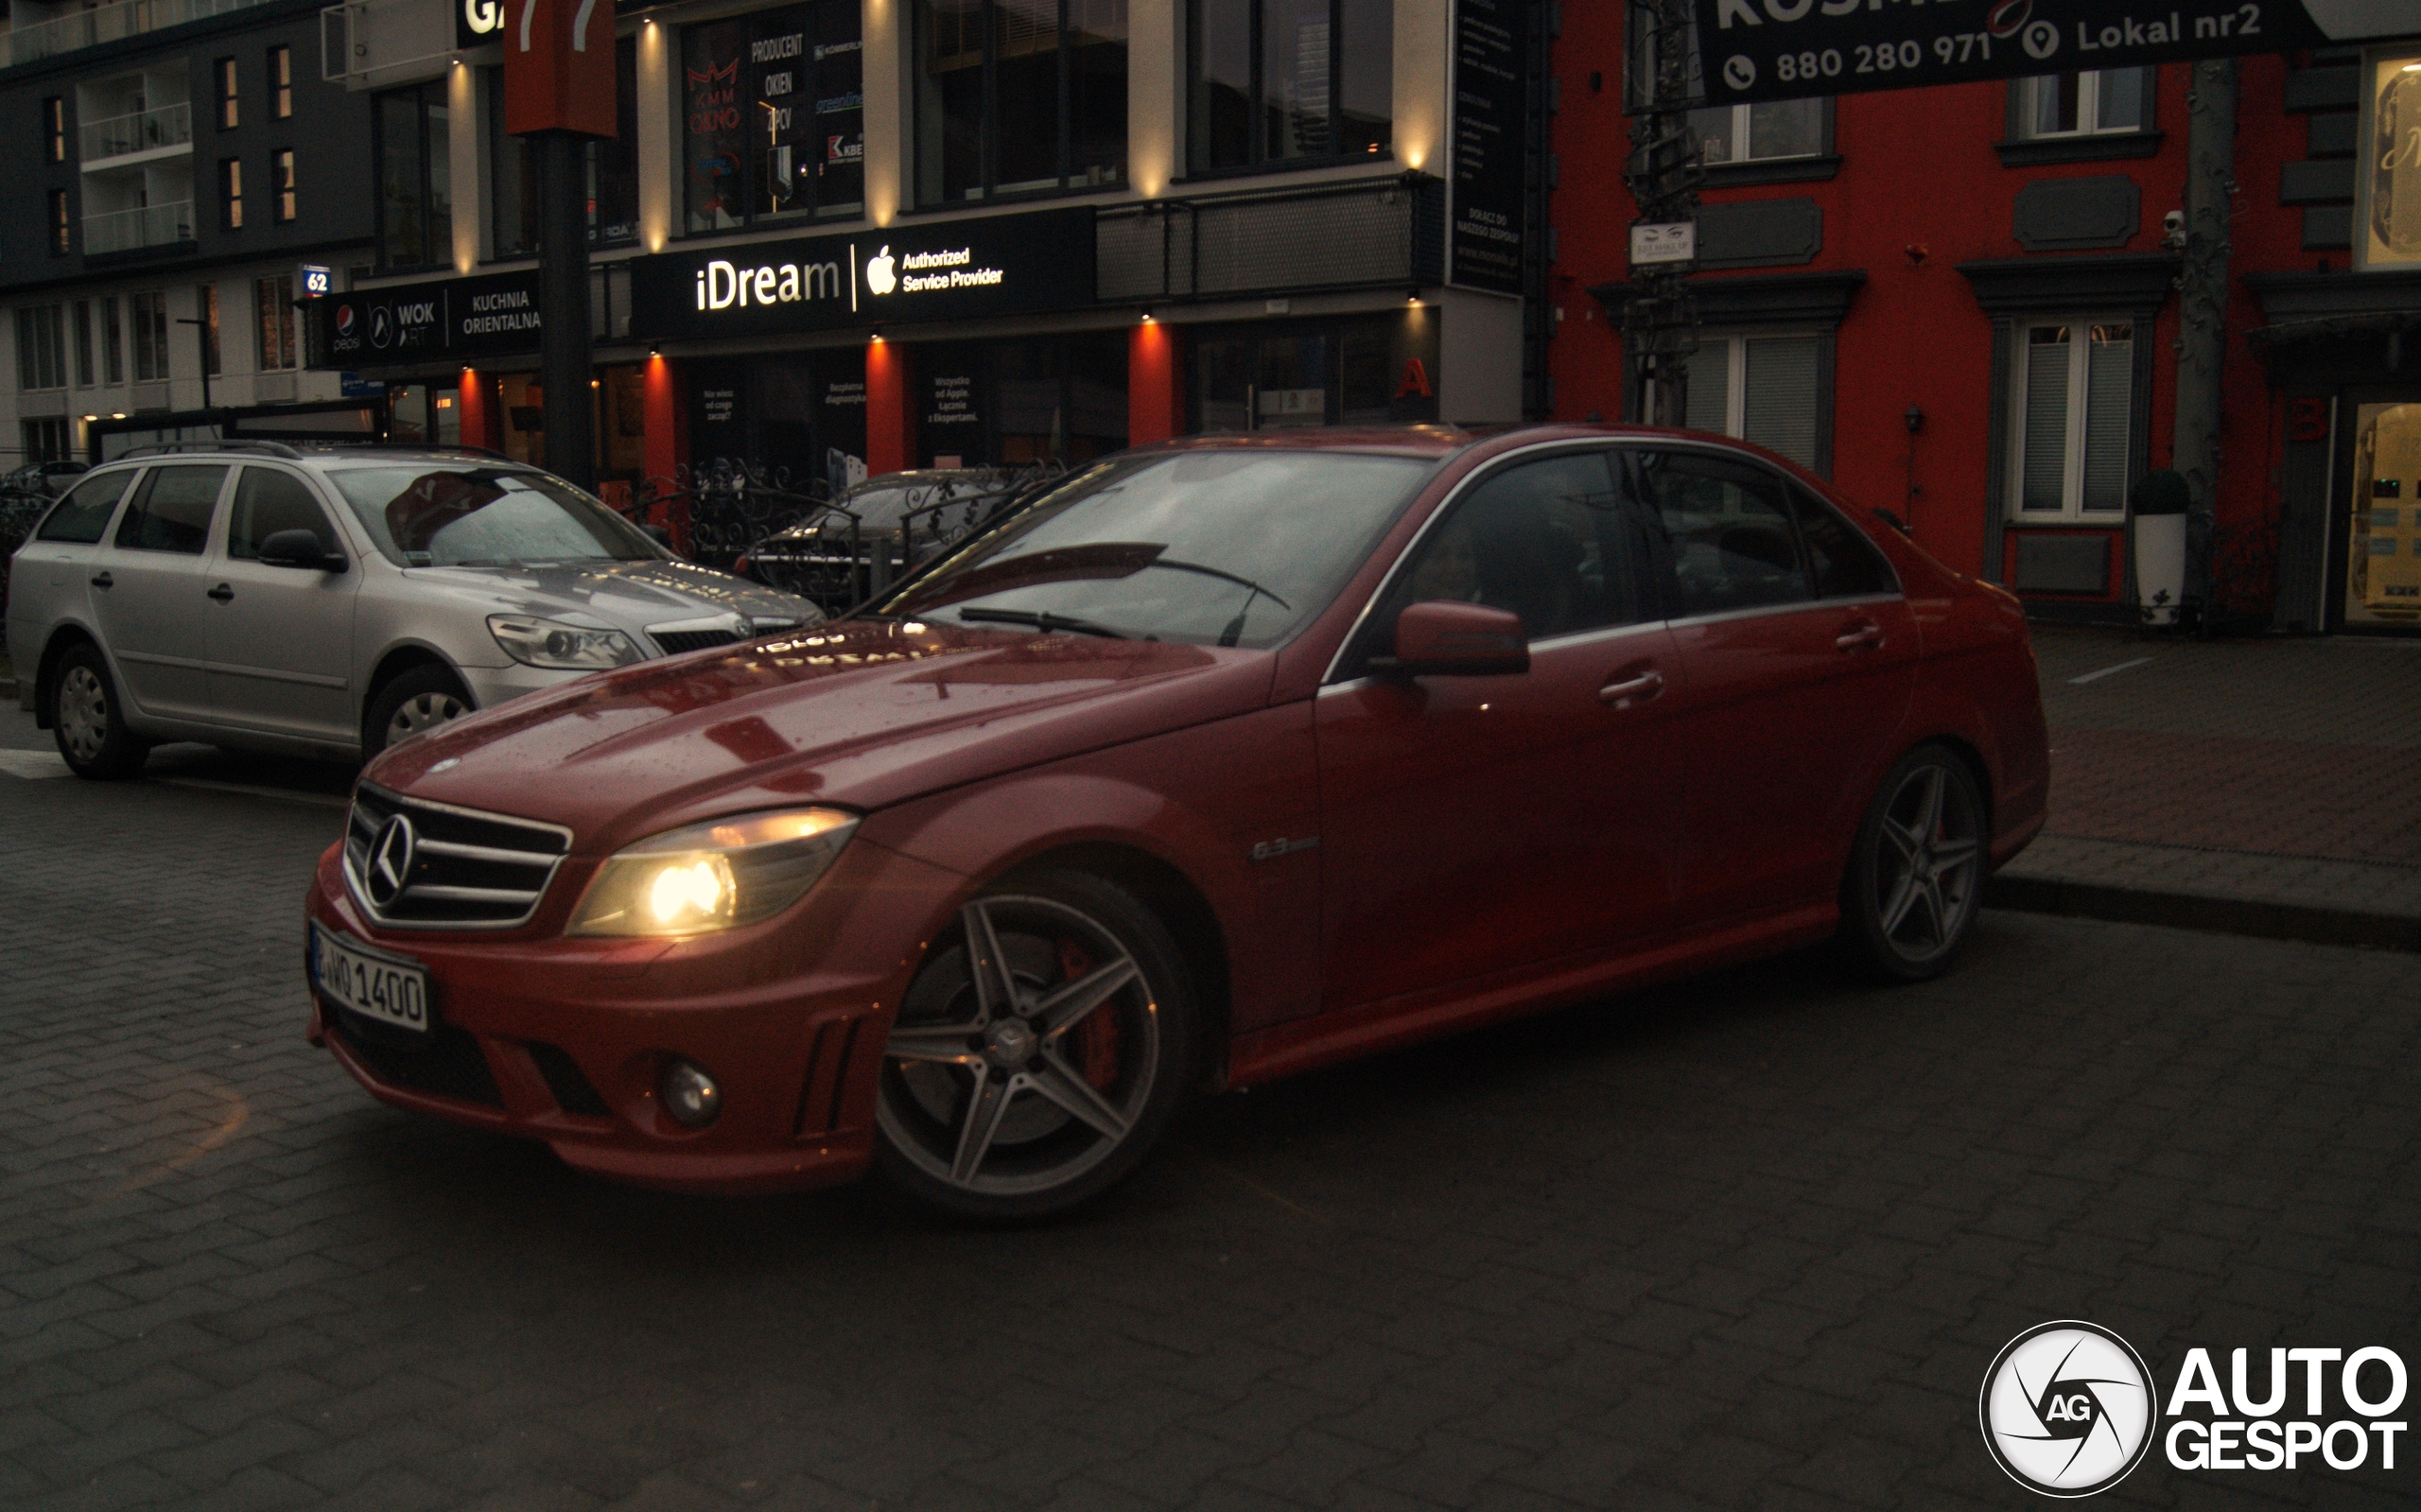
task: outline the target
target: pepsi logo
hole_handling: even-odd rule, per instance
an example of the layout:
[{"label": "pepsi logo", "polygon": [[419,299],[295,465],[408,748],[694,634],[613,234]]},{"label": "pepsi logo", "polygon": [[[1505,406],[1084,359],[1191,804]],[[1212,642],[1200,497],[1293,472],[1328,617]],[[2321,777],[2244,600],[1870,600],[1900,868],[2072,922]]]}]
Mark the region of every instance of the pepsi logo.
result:
[{"label": "pepsi logo", "polygon": [[339,336],[349,337],[353,334],[355,323],[355,312],[350,304],[340,305],[336,315],[336,329]]}]

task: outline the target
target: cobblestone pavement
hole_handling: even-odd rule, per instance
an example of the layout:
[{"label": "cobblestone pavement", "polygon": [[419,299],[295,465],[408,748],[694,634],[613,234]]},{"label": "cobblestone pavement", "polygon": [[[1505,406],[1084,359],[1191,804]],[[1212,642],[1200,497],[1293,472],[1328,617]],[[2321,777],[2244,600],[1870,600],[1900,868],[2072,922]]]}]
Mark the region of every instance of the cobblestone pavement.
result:
[{"label": "cobblestone pavement", "polygon": [[[374,1104],[303,1040],[298,902],[308,865],[340,823],[322,773],[260,767],[277,799],[232,790],[253,768],[162,753],[162,780],[113,787],[0,774],[0,1507],[889,1508],[2010,1507],[2032,1501],[1989,1463],[1976,1431],[1976,1391],[1994,1351],[2034,1322],[2081,1316],[2119,1330],[2170,1381],[2187,1349],[2384,1344],[2421,1366],[2421,1039],[2410,956],[1988,912],[1967,960],[1943,982],[1890,992],[1852,986],[1801,956],[1207,1103],[1129,1189],[1069,1223],[973,1232],[916,1221],[859,1191],[756,1202],[692,1200],[618,1189],[569,1174],[542,1150],[422,1122]],[[2412,1505],[2421,1484],[2410,1447],[2398,1471],[2176,1472],[2154,1455],[2111,1499],[2141,1506]]]},{"label": "cobblestone pavement", "polygon": [[2006,875],[2143,892],[2219,898],[2403,920],[2421,935],[2421,643],[2349,637],[2187,642],[2115,632],[2035,628],[2053,750],[2051,809],[2047,834]]}]

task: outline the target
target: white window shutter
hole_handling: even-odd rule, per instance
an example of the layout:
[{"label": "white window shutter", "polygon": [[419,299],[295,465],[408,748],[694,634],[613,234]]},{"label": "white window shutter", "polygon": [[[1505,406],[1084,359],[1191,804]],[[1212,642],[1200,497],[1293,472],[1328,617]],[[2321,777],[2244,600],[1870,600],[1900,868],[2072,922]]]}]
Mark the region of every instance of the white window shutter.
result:
[{"label": "white window shutter", "polygon": [[2095,326],[2087,361],[2083,480],[2081,506],[2085,511],[2118,512],[2125,507],[2133,370],[2132,328],[2124,323]]}]

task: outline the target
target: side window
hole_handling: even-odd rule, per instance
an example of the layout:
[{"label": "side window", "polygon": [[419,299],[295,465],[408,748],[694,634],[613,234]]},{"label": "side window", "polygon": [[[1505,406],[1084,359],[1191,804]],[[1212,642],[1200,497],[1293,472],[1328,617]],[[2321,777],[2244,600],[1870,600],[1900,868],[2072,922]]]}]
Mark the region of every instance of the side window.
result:
[{"label": "side window", "polygon": [[169,465],[153,468],[119,527],[114,543],[120,547],[199,555],[205,549],[211,520],[227,469],[222,465]]},{"label": "side window", "polygon": [[1569,453],[1510,467],[1482,480],[1453,506],[1451,513],[1427,533],[1391,595],[1382,623],[1387,626],[1405,604],[1434,599],[1481,603],[1517,613],[1532,639],[1629,623],[1646,618],[1637,544],[1603,452]]},{"label": "side window", "polygon": [[137,472],[130,469],[86,478],[62,498],[37,530],[36,539],[43,541],[94,545],[102,541],[110,517]]},{"label": "side window", "polygon": [[1869,540],[1808,491],[1793,485],[1790,496],[1805,546],[1819,599],[1864,597],[1899,592],[1896,577],[1890,565]]},{"label": "side window", "polygon": [[267,467],[246,466],[239,479],[231,516],[227,547],[228,557],[238,560],[257,560],[259,543],[281,530],[308,530],[319,539],[323,553],[339,550],[339,543],[322,509],[305,481],[289,474]]},{"label": "side window", "polygon": [[1761,467],[1702,452],[1642,453],[1637,460],[1643,505],[1666,538],[1678,594],[1677,614],[1686,617],[1807,601],[1810,594],[1781,478]]}]

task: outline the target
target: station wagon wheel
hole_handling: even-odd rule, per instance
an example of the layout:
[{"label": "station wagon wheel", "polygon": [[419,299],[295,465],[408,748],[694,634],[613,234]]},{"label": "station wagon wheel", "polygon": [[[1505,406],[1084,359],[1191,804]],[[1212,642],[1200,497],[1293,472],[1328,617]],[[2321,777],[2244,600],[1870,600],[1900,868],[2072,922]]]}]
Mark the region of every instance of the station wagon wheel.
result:
[{"label": "station wagon wheel", "polygon": [[438,666],[421,666],[403,672],[381,687],[365,719],[365,756],[374,756],[393,744],[472,712],[470,698],[451,670]]},{"label": "station wagon wheel", "polygon": [[1908,754],[1887,776],[1861,826],[1842,897],[1843,931],[1870,965],[1890,978],[1907,981],[1928,979],[1945,969],[1974,920],[1985,875],[1984,809],[1973,778],[1963,761],[1939,746],[1925,746]]},{"label": "station wagon wheel", "polygon": [[142,767],[149,745],[127,727],[108,666],[96,648],[78,644],[62,652],[53,693],[54,738],[62,758],[77,775],[98,780],[111,780],[131,776]]},{"label": "station wagon wheel", "polygon": [[966,1217],[1036,1218],[1081,1203],[1114,1184],[1139,1165],[1184,1095],[1192,1045],[1192,1009],[1178,952],[1157,918],[1123,890],[1092,877],[1057,873],[979,897],[963,906],[951,934],[939,941],[901,1003],[884,1052],[878,1105],[878,1169],[895,1190],[923,1205]]}]

